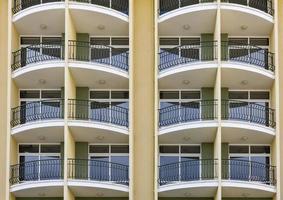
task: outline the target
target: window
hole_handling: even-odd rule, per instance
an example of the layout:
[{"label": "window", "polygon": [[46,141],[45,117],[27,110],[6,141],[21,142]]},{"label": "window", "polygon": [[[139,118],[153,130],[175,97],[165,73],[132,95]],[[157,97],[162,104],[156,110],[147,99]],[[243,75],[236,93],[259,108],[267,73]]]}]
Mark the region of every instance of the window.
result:
[{"label": "window", "polygon": [[60,144],[19,144],[19,162],[20,166],[19,171],[20,181],[28,181],[41,180],[54,179],[58,179],[62,176],[61,171],[61,163],[60,156],[61,148]]},{"label": "window", "polygon": [[[61,106],[62,106],[60,98],[61,98],[61,90],[20,90],[20,103],[21,107],[20,112],[20,118],[21,124],[37,120],[51,118],[49,117],[56,118],[60,118],[61,114]],[[46,116],[45,113],[49,113]]]},{"label": "window", "polygon": [[159,176],[160,180],[177,181],[185,181],[196,180],[200,179],[200,159],[201,157],[200,150],[201,152],[200,145],[159,145],[159,154],[160,172]]},{"label": "window", "polygon": [[127,180],[128,175],[129,155],[129,146],[127,145],[89,145],[89,154],[90,164],[89,175],[90,179],[96,180],[107,181],[116,181]]},{"label": "window", "polygon": [[269,39],[267,38],[230,38],[228,39],[229,59],[231,60],[239,62],[243,62],[259,66],[265,69],[269,69],[269,63],[273,62],[270,57],[269,54]]},{"label": "window", "polygon": [[229,145],[229,154],[230,162],[229,166],[230,174],[230,178],[236,180],[257,181],[267,183],[269,182],[269,176],[270,154],[270,146],[262,145]]}]

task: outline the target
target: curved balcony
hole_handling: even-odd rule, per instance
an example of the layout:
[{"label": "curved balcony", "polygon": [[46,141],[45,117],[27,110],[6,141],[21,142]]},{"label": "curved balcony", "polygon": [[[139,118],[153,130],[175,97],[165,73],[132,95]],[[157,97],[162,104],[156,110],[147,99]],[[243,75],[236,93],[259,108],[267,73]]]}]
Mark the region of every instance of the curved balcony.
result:
[{"label": "curved balcony", "polygon": [[[111,34],[117,36],[124,36],[128,35],[129,27],[129,0],[70,0],[69,3],[69,7],[73,20],[76,30],[80,30],[83,33],[88,33],[91,35],[99,35],[103,36]],[[97,20],[91,20],[95,18]],[[93,26],[89,26],[90,23]]]},{"label": "curved balcony", "polygon": [[[159,13],[160,15],[158,20],[159,24],[159,31],[160,35],[165,36],[180,35],[184,36],[191,35],[197,35],[200,33],[209,33],[214,32],[214,28],[217,6],[216,0],[159,0]],[[190,28],[182,28],[187,26]],[[190,27],[194,27],[191,30]],[[198,19],[197,21],[193,19]]]},{"label": "curved balcony", "polygon": [[[183,88],[184,84],[181,83],[185,76],[187,80],[191,80],[189,87],[196,88],[200,85],[205,86],[210,86],[214,85],[217,66],[216,58],[217,59],[217,41],[209,41],[207,42],[203,42],[196,44],[191,44],[179,46],[172,48],[168,49],[162,48],[159,54],[159,82],[160,88]],[[197,79],[194,77],[199,77],[201,73],[202,79]],[[185,85],[187,90],[188,85]],[[181,80],[180,82],[175,80]]]},{"label": "curved balcony", "polygon": [[12,134],[18,141],[25,142],[23,141],[29,142],[33,141],[35,142],[42,136],[51,141],[55,142],[62,141],[63,137],[63,130],[64,124],[63,120],[64,116],[64,99],[51,99],[53,100],[38,101],[30,102],[17,107],[11,110],[11,120]]},{"label": "curved balcony", "polygon": [[116,197],[127,196],[128,191],[129,179],[129,170],[127,165],[116,163],[98,160],[84,159],[68,159],[68,184],[72,191],[76,192],[76,194],[80,194],[84,196],[85,187],[93,190],[93,196],[98,193],[103,192],[104,196],[111,196],[115,195]]},{"label": "curved balcony", "polygon": [[168,197],[175,193],[182,194],[181,195],[185,193],[189,188],[191,196],[199,196],[200,193],[206,196],[213,196],[215,193],[218,185],[217,178],[217,160],[209,159],[203,159],[201,160],[188,160],[175,163],[166,164],[166,165],[159,166],[159,177],[158,181],[160,186],[159,187],[159,192],[160,196],[164,197]]},{"label": "curved balcony", "polygon": [[64,51],[64,47],[63,42],[58,43],[43,43],[22,48],[12,53],[13,59],[11,67],[12,71],[12,76],[15,81],[19,87],[24,88],[34,88],[34,86],[38,84],[39,80],[45,80],[45,87],[61,87],[64,83],[64,57],[63,55]]},{"label": "curved balcony", "polygon": [[250,142],[264,143],[269,142],[271,143],[275,135],[275,131],[274,130],[276,125],[275,118],[275,110],[268,107],[264,105],[251,102],[238,101],[230,100],[222,100],[222,129],[223,141],[236,142],[237,138],[240,142],[240,138],[249,138]]},{"label": "curved balcony", "polygon": [[106,84],[103,84],[103,87],[108,88],[128,88],[128,79],[129,57],[127,48],[114,48],[110,46],[100,45],[93,45],[89,42],[73,41],[69,41],[69,58],[70,60],[69,65],[73,73],[73,77],[78,85],[87,85],[96,88],[102,87],[98,84],[99,80],[104,80]]},{"label": "curved balcony", "polygon": [[220,8],[221,10],[221,14],[222,32],[227,33],[230,35],[242,35],[249,36],[254,35],[263,36],[270,35],[272,32],[274,24],[274,20],[273,13],[274,15],[273,4],[273,0],[221,0]]},{"label": "curved balcony", "polygon": [[34,196],[34,189],[39,192],[43,191],[47,195],[61,196],[63,192],[63,160],[59,159],[48,159],[46,160],[38,160],[20,163],[21,164],[12,165],[10,168],[10,178],[11,192],[13,192],[15,196],[20,197],[24,195]]},{"label": "curved balcony", "polygon": [[64,22],[65,0],[15,0],[12,10],[13,15],[12,19],[19,34],[29,35],[47,35],[49,34],[58,35],[64,32]]},{"label": "curved balcony", "polygon": [[237,196],[241,196],[244,192],[252,193],[254,197],[269,197],[273,196],[275,192],[276,178],[275,171],[276,173],[276,168],[273,166],[253,161],[242,160],[236,159],[223,159],[222,162],[222,175],[223,195],[227,197],[232,197],[231,195]]},{"label": "curved balcony", "polygon": [[183,139],[187,137],[191,138],[194,142],[200,142],[205,138],[206,141],[209,142],[213,141],[215,136],[213,133],[217,126],[217,100],[198,100],[200,101],[185,102],[180,105],[174,105],[167,107],[159,109],[159,136],[160,142],[169,143],[180,143]]},{"label": "curved balcony", "polygon": [[[268,49],[264,49],[256,46],[239,44],[227,42],[222,42],[222,73],[223,85],[224,87],[235,88],[244,87],[240,84],[242,80],[246,80],[251,88],[266,88],[270,89],[273,83],[274,79],[275,62],[274,61],[274,54],[268,51]],[[248,80],[256,80],[258,81],[251,82]],[[241,80],[238,78],[241,77]]]},{"label": "curved balcony", "polygon": [[107,102],[99,102],[88,100],[68,99],[68,111],[69,125],[75,138],[81,141],[89,141],[94,139],[92,138],[99,138],[103,137],[104,142],[128,142],[128,117],[129,113],[128,108],[121,107]]}]

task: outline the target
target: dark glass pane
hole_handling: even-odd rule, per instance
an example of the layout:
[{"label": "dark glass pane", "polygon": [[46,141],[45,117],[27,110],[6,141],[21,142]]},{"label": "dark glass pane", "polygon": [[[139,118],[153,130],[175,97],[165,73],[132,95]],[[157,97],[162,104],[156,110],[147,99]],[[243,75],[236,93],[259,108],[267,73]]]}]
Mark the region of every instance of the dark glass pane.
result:
[{"label": "dark glass pane", "polygon": [[40,91],[38,90],[21,90],[20,93],[20,98],[40,98]]},{"label": "dark glass pane", "polygon": [[181,153],[200,153],[200,146],[181,146]]},{"label": "dark glass pane", "polygon": [[250,110],[250,106],[248,102],[230,102],[229,105],[229,119],[241,120],[245,121],[249,121],[251,118]]},{"label": "dark glass pane", "polygon": [[[248,45],[248,38],[229,38],[228,40],[228,44],[231,45]],[[232,0],[228,0],[230,1]],[[245,1],[247,0],[243,0]]]},{"label": "dark glass pane", "polygon": [[112,145],[111,148],[111,153],[129,153],[129,146],[127,145]]},{"label": "dark glass pane", "polygon": [[129,97],[129,92],[127,91],[112,91],[111,94],[111,98],[114,99],[128,99]]},{"label": "dark glass pane", "polygon": [[62,177],[61,171],[62,169],[61,163],[60,156],[41,156],[40,160],[40,179],[43,180],[58,179],[61,177]]},{"label": "dark glass pane", "polygon": [[89,148],[89,153],[109,153],[109,146],[107,145],[90,145]]},{"label": "dark glass pane", "polygon": [[179,44],[179,38],[160,38],[160,45],[171,45],[178,46]]},{"label": "dark glass pane", "polygon": [[238,145],[240,146],[229,146],[229,153],[249,153],[249,146],[242,146]]},{"label": "dark glass pane", "polygon": [[91,180],[108,181],[110,180],[110,167],[109,158],[108,156],[102,157],[94,157],[94,156],[89,159],[91,159],[89,162],[89,171],[90,169],[89,175]]},{"label": "dark glass pane", "polygon": [[270,163],[270,159],[269,157],[253,156],[251,158],[252,163],[251,164],[251,179],[252,181],[256,181],[264,183],[269,184],[270,178],[269,179],[270,173],[269,175],[270,169],[269,165]]},{"label": "dark glass pane", "polygon": [[31,181],[38,180],[39,176],[39,161],[38,163],[39,157],[37,156],[20,156],[19,176],[19,181]]},{"label": "dark glass pane", "polygon": [[229,99],[248,99],[248,92],[246,91],[229,91]]},{"label": "dark glass pane", "polygon": [[235,180],[242,180],[247,181],[249,180],[250,172],[250,165],[249,158],[247,157],[231,157],[230,160],[230,179]]},{"label": "dark glass pane", "polygon": [[112,38],[112,45],[129,45],[129,38]]},{"label": "dark glass pane", "polygon": [[60,145],[41,145],[41,153],[59,153],[61,152],[61,148]]},{"label": "dark glass pane", "polygon": [[200,92],[198,91],[181,91],[181,99],[200,99]]},{"label": "dark glass pane", "polygon": [[40,38],[38,37],[21,37],[21,45],[31,45],[40,44]]},{"label": "dark glass pane", "polygon": [[160,156],[160,164],[159,177],[162,182],[168,182],[175,181],[179,181],[180,177],[179,176],[179,171],[180,167],[179,158],[178,156]]},{"label": "dark glass pane", "polygon": [[109,99],[110,97],[110,92],[108,91],[90,91],[90,99]]},{"label": "dark glass pane", "polygon": [[19,153],[39,153],[39,145],[19,145]]},{"label": "dark glass pane", "polygon": [[61,91],[59,90],[43,90],[41,94],[42,96],[42,98],[61,98]]},{"label": "dark glass pane", "polygon": [[181,157],[181,166],[180,164],[181,170],[181,180],[184,181],[189,181],[196,180],[200,179],[200,162],[198,157]]},{"label": "dark glass pane", "polygon": [[181,38],[181,45],[200,45],[200,38]]},{"label": "dark glass pane", "polygon": [[[269,46],[269,39],[267,38],[250,38],[250,44],[254,46]],[[259,0],[255,0],[257,1]],[[263,0],[265,1],[267,0]]]},{"label": "dark glass pane", "polygon": [[50,44],[56,45],[60,45],[62,40],[61,37],[44,37],[42,38],[42,42],[43,44],[47,44],[52,45]]},{"label": "dark glass pane", "polygon": [[111,159],[111,180],[114,181],[121,182],[128,181],[128,170],[127,166],[129,165],[129,157],[127,156],[112,156]]},{"label": "dark glass pane", "polygon": [[200,102],[184,102],[186,103],[181,103],[180,113],[180,117],[183,122],[193,121],[195,120],[199,120],[200,118]]},{"label": "dark glass pane", "polygon": [[179,91],[160,91],[160,99],[179,99]]},{"label": "dark glass pane", "polygon": [[110,45],[110,38],[91,38],[90,41],[91,45]]},{"label": "dark glass pane", "polygon": [[251,91],[250,94],[250,99],[265,99],[269,100],[269,92],[261,91]]},{"label": "dark glass pane", "polygon": [[270,153],[270,146],[251,146],[251,153],[257,153],[255,154],[259,153],[268,154]]},{"label": "dark glass pane", "polygon": [[179,146],[160,146],[159,149],[159,153],[179,153]]}]

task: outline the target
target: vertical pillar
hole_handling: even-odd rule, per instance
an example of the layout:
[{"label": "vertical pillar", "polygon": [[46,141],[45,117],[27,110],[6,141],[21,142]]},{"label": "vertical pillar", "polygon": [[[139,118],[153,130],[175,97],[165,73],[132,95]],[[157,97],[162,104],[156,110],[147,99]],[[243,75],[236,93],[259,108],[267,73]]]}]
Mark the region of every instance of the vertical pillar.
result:
[{"label": "vertical pillar", "polygon": [[156,2],[153,0],[131,0],[130,4],[130,68],[129,72],[130,78],[130,149],[130,189],[129,200],[152,200],[156,198],[156,185],[155,181],[156,177],[155,160],[156,156],[155,152],[156,144],[155,140],[156,122],[156,100],[157,96],[156,87],[156,32],[156,17],[157,9],[155,8]]}]

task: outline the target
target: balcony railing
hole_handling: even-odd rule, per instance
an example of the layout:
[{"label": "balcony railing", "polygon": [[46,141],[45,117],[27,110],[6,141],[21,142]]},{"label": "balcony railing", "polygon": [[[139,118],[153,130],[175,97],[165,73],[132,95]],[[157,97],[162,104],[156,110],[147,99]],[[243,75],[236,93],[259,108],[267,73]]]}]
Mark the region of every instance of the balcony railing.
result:
[{"label": "balcony railing", "polygon": [[180,123],[208,120],[213,120],[217,118],[217,100],[201,100],[199,101],[187,102],[176,105],[169,106],[161,109],[159,109],[159,127],[162,127]]},{"label": "balcony railing", "polygon": [[117,184],[128,185],[129,183],[129,173],[128,166],[126,165],[110,162],[98,160],[86,159],[68,159],[68,178],[71,179],[87,180],[91,181],[112,182]]},{"label": "balcony railing", "polygon": [[33,6],[42,4],[47,3],[56,2],[65,1],[63,0],[15,0],[14,3],[14,7],[12,9],[13,14],[14,14],[20,11]]},{"label": "balcony railing", "polygon": [[68,102],[68,115],[69,119],[80,120],[86,120],[95,121],[114,124],[116,125],[128,127],[128,109],[126,108],[115,105],[112,105],[112,103],[104,102],[100,102],[88,100],[69,99]]},{"label": "balcony railing", "polygon": [[110,46],[102,45],[93,45],[89,42],[73,41],[69,41],[69,59],[74,60],[87,62],[96,63],[107,65],[126,71],[128,71],[129,65],[129,61],[128,48],[114,48]]},{"label": "balcony railing", "polygon": [[258,124],[269,127],[274,128],[276,124],[275,119],[275,111],[267,106],[252,102],[237,101],[231,100],[222,100],[222,119],[225,120],[232,120],[243,121],[251,123]]},{"label": "balcony railing", "polygon": [[226,60],[228,61],[244,63],[253,65],[257,67],[261,68],[274,72],[275,67],[274,64],[274,54],[270,52],[266,49],[255,46],[245,44],[226,42],[222,42],[222,60]]},{"label": "balcony railing", "polygon": [[251,7],[262,11],[271,15],[275,14],[274,13],[273,5],[272,4],[272,0],[221,0],[221,2],[224,2],[238,4]]},{"label": "balcony railing", "polygon": [[46,160],[40,160],[25,162],[19,164],[13,165],[10,168],[10,184],[12,185],[26,182],[31,181],[50,180],[63,179],[63,160],[59,159],[50,159]]},{"label": "balcony railing", "polygon": [[253,161],[242,160],[236,159],[229,159],[225,160],[226,159],[222,160],[222,179],[253,182],[258,182],[264,184],[271,185],[275,185],[276,183],[276,174],[275,176],[276,167],[269,165]]},{"label": "balcony railing", "polygon": [[216,1],[214,0],[159,0],[159,4],[160,14],[161,15],[173,10],[184,7],[197,4],[204,3],[208,3]]},{"label": "balcony railing", "polygon": [[217,160],[209,159],[203,159],[201,160],[188,160],[175,163],[166,164],[166,165],[159,166],[159,178],[158,180],[160,185],[172,184],[180,182],[186,182],[204,180],[211,180],[217,178],[216,168],[217,164]]},{"label": "balcony railing", "polygon": [[44,43],[33,45],[26,47],[20,49],[12,53],[13,58],[13,62],[11,67],[13,72],[14,70],[24,67],[29,64],[37,63],[47,61],[62,60],[64,59],[63,55],[64,49],[63,41],[59,43],[54,43],[52,44]]},{"label": "balcony railing", "polygon": [[39,121],[44,120],[58,119],[62,119],[64,116],[63,108],[64,106],[64,100],[62,99],[51,99],[53,100],[36,101],[23,104],[22,105],[12,109],[11,112],[11,126],[14,127],[21,124],[25,124],[31,122]]},{"label": "balcony railing", "polygon": [[87,3],[96,5],[113,9],[123,13],[127,15],[129,14],[129,0],[72,0],[74,1],[83,3]]},{"label": "balcony railing", "polygon": [[195,44],[184,45],[175,47],[170,49],[164,48],[161,47],[161,51],[159,54],[159,59],[160,57],[159,64],[159,71],[160,71],[173,67],[177,67],[175,66],[181,65],[199,62],[214,61],[217,57],[216,51],[217,47],[217,42],[213,41],[208,41],[210,42],[203,42]]}]

